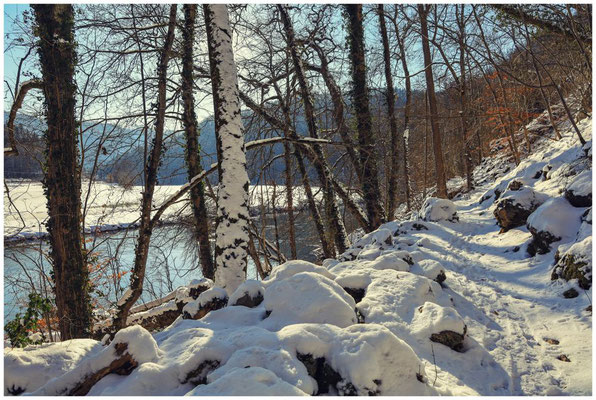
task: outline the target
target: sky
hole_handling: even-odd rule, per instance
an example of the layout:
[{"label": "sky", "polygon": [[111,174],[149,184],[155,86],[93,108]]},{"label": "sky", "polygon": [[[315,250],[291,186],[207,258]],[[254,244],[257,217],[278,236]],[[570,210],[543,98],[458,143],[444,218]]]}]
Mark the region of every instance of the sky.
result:
[{"label": "sky", "polygon": [[[3,37],[4,43],[4,80],[10,83],[12,89],[16,78],[19,59],[23,57],[26,51],[24,48],[16,47],[7,50],[7,46],[10,40],[16,36],[11,33],[15,32],[15,27],[14,23],[16,18],[22,19],[22,12],[29,8],[29,5],[25,4],[4,4],[4,33]],[[12,103],[12,98],[9,91],[7,90],[6,83],[4,83],[4,95],[5,111],[9,108]]]},{"label": "sky", "polygon": [[[23,47],[16,47],[8,48],[11,39],[15,38],[16,34],[19,30],[16,21],[22,21],[22,12],[30,8],[28,4],[4,4],[4,102],[5,110],[9,110],[13,101],[11,93],[7,85],[8,84],[13,91],[17,72],[18,62],[22,58],[26,51]],[[210,98],[202,98],[202,100],[196,111],[199,119],[208,118],[212,113],[212,106]],[[377,35],[376,18],[370,16],[365,25],[367,37],[373,37]],[[35,71],[35,63],[37,59],[36,53],[32,51],[26,64],[25,70],[29,69]],[[29,107],[29,111],[40,108],[35,104],[34,100],[28,98],[22,110],[24,112],[28,112],[27,105],[34,104]],[[403,80],[398,77],[402,75],[400,68],[398,68],[394,77],[395,84],[399,87],[403,86]],[[370,40],[367,46],[369,51],[380,51],[379,47],[378,39],[376,42]],[[410,67],[411,73],[415,72],[419,63],[418,57],[415,56]],[[235,56],[240,57],[244,57],[247,50],[246,47],[241,47]],[[384,78],[381,76],[374,76],[373,81],[377,84],[384,84]],[[114,110],[114,115],[120,115],[119,110]],[[295,21],[298,30],[300,21]],[[27,78],[21,77],[21,82]],[[339,80],[344,80],[341,76]]]}]

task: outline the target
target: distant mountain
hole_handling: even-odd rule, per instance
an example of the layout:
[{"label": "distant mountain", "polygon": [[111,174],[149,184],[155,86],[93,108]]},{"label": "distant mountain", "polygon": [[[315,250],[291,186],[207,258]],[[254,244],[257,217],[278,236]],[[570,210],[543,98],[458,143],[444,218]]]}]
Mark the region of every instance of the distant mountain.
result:
[{"label": "distant mountain", "polygon": [[[141,183],[142,162],[144,150],[142,128],[123,128],[114,124],[101,124],[97,125],[87,122],[82,125],[83,131],[82,139],[85,150],[85,156],[83,160],[83,169],[85,173],[90,173],[96,163],[96,179],[121,183],[137,184]],[[18,157],[9,157],[4,160],[5,178],[24,178],[40,179],[44,145],[41,137],[46,125],[44,120],[27,114],[17,114],[15,125],[16,131],[26,136],[28,145],[32,149]],[[171,131],[166,133],[165,149],[158,175],[159,185],[181,185],[188,181],[184,158],[185,150],[185,141],[183,132],[173,135]],[[263,183],[262,171],[267,163],[267,181],[275,180],[279,184],[283,183],[285,164],[282,157],[278,157],[272,163],[268,161],[283,153],[283,144],[279,143],[272,146],[251,151],[247,158],[247,166],[251,184]],[[207,168],[217,160],[214,119],[207,118],[200,123],[200,135],[199,139],[203,167]],[[268,137],[282,135],[269,128],[252,124],[253,128],[245,132],[246,142],[263,137],[266,129]],[[378,91],[371,91],[371,108],[385,107],[385,97]],[[295,129],[299,134],[308,135],[306,122],[299,111]],[[405,92],[401,89],[396,89],[398,99],[396,106],[401,108],[405,102]],[[251,111],[244,111],[243,116],[248,123],[252,116]],[[209,180],[216,182],[218,177],[214,174]],[[331,156],[330,162],[334,163],[338,156]],[[312,178],[316,176],[311,168],[309,174]],[[4,116],[7,122],[9,112],[5,111]],[[324,102],[324,98],[318,98],[317,102]],[[348,113],[345,118],[354,117]]]}]

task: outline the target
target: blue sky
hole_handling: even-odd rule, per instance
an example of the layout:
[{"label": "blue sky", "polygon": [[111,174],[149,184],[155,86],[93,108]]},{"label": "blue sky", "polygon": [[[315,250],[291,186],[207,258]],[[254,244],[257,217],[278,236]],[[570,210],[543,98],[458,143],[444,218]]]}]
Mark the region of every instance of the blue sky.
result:
[{"label": "blue sky", "polygon": [[[22,12],[29,8],[29,4],[4,4],[4,61],[4,80],[9,82],[12,89],[15,82],[19,59],[23,57],[26,51],[23,47],[14,47],[7,51],[8,44],[14,35],[10,34],[15,31],[14,22],[16,18],[22,20]],[[5,111],[12,103],[12,97],[6,87],[6,83],[4,83],[4,87],[5,93],[4,97],[5,107]],[[33,62],[34,54],[33,52],[31,58]]]}]

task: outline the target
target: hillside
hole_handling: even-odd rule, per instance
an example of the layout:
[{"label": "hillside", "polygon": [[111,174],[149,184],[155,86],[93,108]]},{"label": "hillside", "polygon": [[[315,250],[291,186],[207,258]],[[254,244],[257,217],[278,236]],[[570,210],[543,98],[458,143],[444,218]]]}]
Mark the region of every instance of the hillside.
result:
[{"label": "hillside", "polygon": [[572,131],[561,126],[563,140],[538,139],[532,154],[516,166],[499,157],[487,159],[473,172],[479,185],[473,192],[448,200],[429,199],[411,220],[390,222],[355,241],[346,253],[319,266],[303,261],[291,261],[275,268],[267,281],[247,281],[230,297],[206,280],[178,289],[167,303],[131,316],[139,321],[155,320],[182,305],[182,315],[165,330],[151,334],[137,325],[119,332],[109,344],[88,339],[5,350],[5,394],[26,392],[38,395],[79,394],[102,395],[303,395],[307,394],[454,395],[591,395],[592,360],[591,257],[591,119],[585,119],[578,124],[588,143],[581,147]]}]

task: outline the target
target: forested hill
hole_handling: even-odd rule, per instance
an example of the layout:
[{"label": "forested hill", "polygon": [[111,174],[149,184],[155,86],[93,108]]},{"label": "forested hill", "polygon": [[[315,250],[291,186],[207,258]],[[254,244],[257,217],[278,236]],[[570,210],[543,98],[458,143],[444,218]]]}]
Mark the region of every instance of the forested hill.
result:
[{"label": "forested hill", "polygon": [[[111,123],[97,124],[86,122],[83,126],[83,143],[85,148],[84,171],[91,172],[95,161],[95,154],[98,153],[96,180],[119,183],[126,186],[132,184],[137,185],[141,183],[140,172],[142,168],[143,141],[140,128],[125,128]],[[27,147],[27,152],[16,157],[8,157],[4,159],[5,178],[41,179],[41,162],[43,158],[43,141],[40,134],[45,130],[45,121],[40,118],[17,112],[15,124],[16,137]],[[159,183],[163,185],[181,185],[188,181],[184,157],[184,145],[185,141],[183,131],[172,135],[170,130],[165,146],[163,162],[159,170]],[[283,152],[283,145],[277,143],[268,151],[267,157],[249,157],[249,177],[253,185],[263,181],[261,174],[264,166],[268,165],[268,183],[274,181],[278,184],[283,183],[284,164],[281,158],[271,163],[265,158],[277,156]],[[206,118],[200,124],[200,134],[199,139],[203,168],[208,168],[217,161],[214,119]],[[257,125],[247,124],[246,141],[262,139],[264,128]],[[300,134],[307,135],[307,128],[304,118],[298,117],[296,121],[296,131]],[[397,97],[396,107],[403,107],[405,96],[403,89],[396,89]],[[371,103],[377,107],[382,107],[384,100],[381,95],[372,96]],[[245,121],[249,122],[253,116],[253,111],[247,110],[243,112]],[[267,127],[270,136],[277,136],[282,134]],[[4,117],[7,122],[9,112],[5,111]],[[309,175],[315,176],[314,171],[309,170]],[[217,176],[213,175],[212,179],[216,182]],[[102,145],[98,152],[99,143]]]}]

